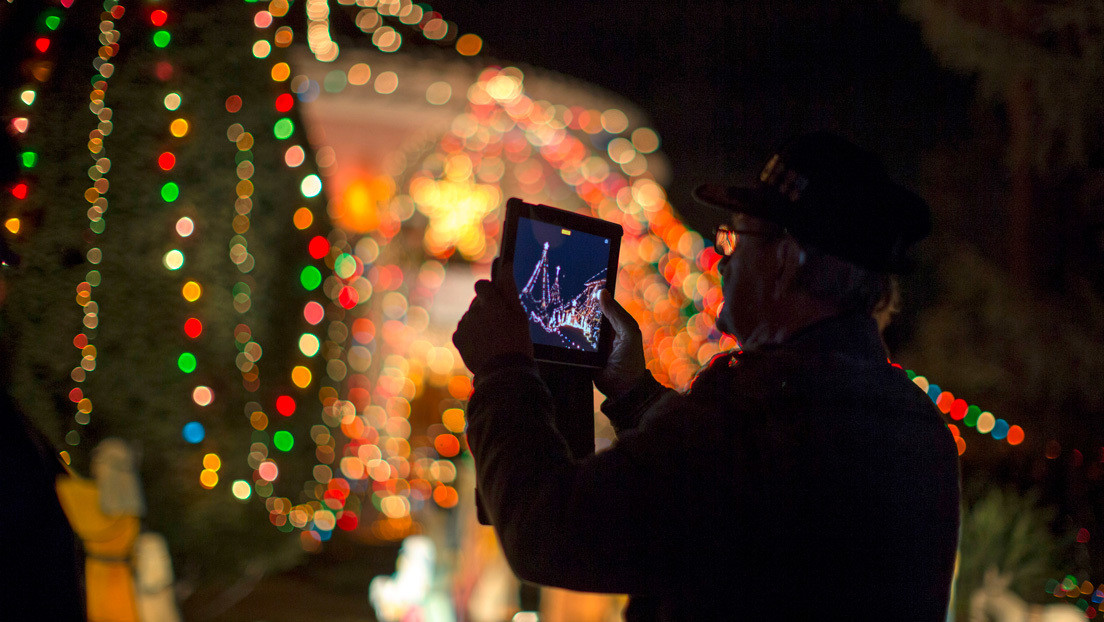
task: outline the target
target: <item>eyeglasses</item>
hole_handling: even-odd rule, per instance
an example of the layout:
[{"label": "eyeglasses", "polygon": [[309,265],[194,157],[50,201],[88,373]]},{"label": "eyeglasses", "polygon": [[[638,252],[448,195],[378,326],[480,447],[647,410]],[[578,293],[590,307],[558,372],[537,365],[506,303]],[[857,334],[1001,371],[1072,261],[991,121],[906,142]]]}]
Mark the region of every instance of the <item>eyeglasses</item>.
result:
[{"label": "eyeglasses", "polygon": [[714,237],[714,249],[717,254],[727,257],[732,255],[739,243],[741,235],[759,236],[770,239],[780,237],[785,234],[785,230],[764,229],[766,230],[754,230],[733,228],[723,224],[716,227]]}]

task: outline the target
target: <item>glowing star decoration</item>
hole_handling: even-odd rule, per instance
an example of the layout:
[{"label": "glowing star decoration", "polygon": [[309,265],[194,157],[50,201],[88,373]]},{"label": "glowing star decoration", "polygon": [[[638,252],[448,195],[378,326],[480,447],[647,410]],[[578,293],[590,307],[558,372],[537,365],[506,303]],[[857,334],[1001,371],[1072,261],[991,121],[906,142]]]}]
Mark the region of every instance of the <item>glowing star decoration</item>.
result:
[{"label": "glowing star decoration", "polygon": [[386,210],[386,204],[394,197],[395,185],[391,178],[386,176],[367,176],[356,178],[348,184],[340,194],[337,201],[330,202],[330,215],[335,224],[347,231],[358,233],[369,233],[379,228]]},{"label": "glowing star decoration", "polygon": [[497,250],[489,247],[484,222],[501,203],[501,193],[495,186],[464,181],[436,180],[423,177],[414,180],[410,187],[410,195],[417,207],[429,220],[424,239],[426,250],[435,257],[447,257],[455,249],[468,260],[480,260],[494,254]]}]

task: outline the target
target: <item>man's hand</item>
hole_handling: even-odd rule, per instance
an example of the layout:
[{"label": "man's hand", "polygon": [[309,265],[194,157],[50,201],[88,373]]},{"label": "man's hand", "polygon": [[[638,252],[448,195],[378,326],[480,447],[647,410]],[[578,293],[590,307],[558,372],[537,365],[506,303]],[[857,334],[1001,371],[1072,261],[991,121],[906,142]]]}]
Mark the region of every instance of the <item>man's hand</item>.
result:
[{"label": "man's hand", "polygon": [[603,289],[600,293],[599,302],[603,313],[609,320],[616,334],[606,367],[599,372],[595,379],[595,386],[610,399],[628,392],[649,372],[646,368],[641,331],[637,322],[614,298],[608,290]]},{"label": "man's hand", "polygon": [[452,339],[465,364],[473,373],[477,373],[486,363],[500,355],[511,354],[534,355],[527,318],[519,300],[514,281],[512,264],[497,261],[491,280],[480,280],[475,285],[476,296],[468,310],[460,320]]}]

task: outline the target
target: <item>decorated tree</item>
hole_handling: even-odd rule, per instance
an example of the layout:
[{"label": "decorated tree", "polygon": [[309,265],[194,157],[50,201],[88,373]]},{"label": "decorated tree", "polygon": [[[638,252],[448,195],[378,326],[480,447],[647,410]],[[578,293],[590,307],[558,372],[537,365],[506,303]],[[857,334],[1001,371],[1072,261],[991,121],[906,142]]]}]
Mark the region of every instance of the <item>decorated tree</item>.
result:
[{"label": "decorated tree", "polygon": [[[289,175],[280,146],[296,139],[297,116],[250,51],[253,8],[239,3],[217,3],[201,11],[175,12],[170,4],[124,5],[109,1],[102,7],[44,7],[32,44],[45,51],[30,62],[30,83],[17,94],[28,109],[9,122],[21,145],[25,179],[7,223],[24,258],[6,306],[16,337],[13,392],[32,419],[54,439],[77,474],[89,475],[90,452],[103,438],[121,437],[140,450],[148,511],[144,527],[167,535],[182,579],[193,585],[286,565],[303,549],[277,529],[255,529],[274,509],[249,497],[300,498],[304,479],[314,482],[311,404],[317,404],[319,364],[301,352],[291,327],[309,328],[299,311],[310,295],[298,285],[300,270],[313,263],[305,250],[310,234],[325,226],[325,211],[299,191],[303,177],[318,180],[307,163]],[[36,42],[55,32],[50,47]]]}]

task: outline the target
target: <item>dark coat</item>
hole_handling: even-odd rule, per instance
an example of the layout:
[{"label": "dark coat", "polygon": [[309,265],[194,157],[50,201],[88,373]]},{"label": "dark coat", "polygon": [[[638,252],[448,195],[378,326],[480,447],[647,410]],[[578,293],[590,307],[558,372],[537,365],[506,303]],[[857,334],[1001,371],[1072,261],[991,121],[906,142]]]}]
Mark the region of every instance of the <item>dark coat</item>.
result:
[{"label": "dark coat", "polygon": [[4,506],[0,514],[0,620],[48,620],[52,622],[80,622],[86,619],[82,556],[77,539],[60,504],[55,487],[55,480],[64,471],[57,456],[41,433],[28,422],[7,394],[6,387],[0,385],[0,490]]},{"label": "dark coat", "polygon": [[830,319],[812,326],[778,347],[715,358],[684,395],[665,389],[650,379],[617,401],[603,404],[620,437],[608,450],[574,461],[552,426],[552,398],[532,362],[513,358],[478,374],[468,411],[468,441],[476,464],[478,488],[512,568],[522,580],[583,591],[631,594],[627,620],[851,619],[944,620],[947,611],[959,526],[958,454],[951,433],[930,400],[900,369],[889,365],[873,320],[857,315]]}]

